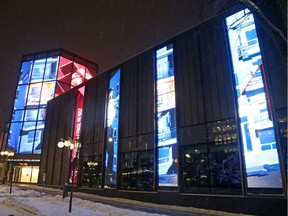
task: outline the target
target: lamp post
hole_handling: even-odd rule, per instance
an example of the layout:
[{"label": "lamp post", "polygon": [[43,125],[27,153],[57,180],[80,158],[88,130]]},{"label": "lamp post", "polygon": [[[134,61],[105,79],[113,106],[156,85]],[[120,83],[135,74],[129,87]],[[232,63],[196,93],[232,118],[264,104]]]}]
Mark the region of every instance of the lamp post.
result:
[{"label": "lamp post", "polygon": [[[1,156],[5,157],[4,158],[4,173],[2,181],[2,184],[5,184],[7,172],[8,168],[7,170],[7,165],[8,157],[13,156],[14,156],[14,152],[10,152],[5,150],[6,151],[2,151],[0,152]],[[12,178],[11,181],[12,183]]]},{"label": "lamp post", "polygon": [[[72,200],[73,196],[74,184],[75,173],[76,163],[78,159],[78,156],[79,150],[81,147],[81,143],[80,143],[77,141],[75,141],[70,138],[69,138],[66,140],[62,138],[61,138],[59,142],[58,143],[58,147],[62,149],[62,148],[66,147],[70,149],[71,153],[72,156],[72,151],[73,149],[76,150],[75,158],[74,158],[72,162],[71,161],[71,157],[70,156],[69,162],[68,174],[68,178],[66,179],[69,179],[70,171],[70,162],[71,164],[73,169],[72,172],[72,177],[71,188],[69,206],[69,213],[71,213],[72,209]],[[64,196],[64,190],[63,192],[63,198]],[[69,182],[68,180],[67,182]]]}]

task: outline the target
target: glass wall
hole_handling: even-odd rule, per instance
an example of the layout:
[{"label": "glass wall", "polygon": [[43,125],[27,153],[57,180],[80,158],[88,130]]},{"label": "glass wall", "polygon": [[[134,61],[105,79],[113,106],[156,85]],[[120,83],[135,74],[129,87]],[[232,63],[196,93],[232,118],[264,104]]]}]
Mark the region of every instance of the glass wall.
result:
[{"label": "glass wall", "polygon": [[49,57],[51,58],[46,58],[23,62],[21,68],[14,104],[8,141],[8,146],[13,149],[22,154],[40,154],[41,150],[42,140],[45,122],[47,101],[54,97],[54,91],[56,82],[55,77],[57,70],[59,59],[59,57]]},{"label": "glass wall", "polygon": [[[38,182],[39,166],[35,166],[23,165],[25,166],[20,165],[18,166],[14,166],[13,169],[13,181],[16,182],[37,183]],[[8,177],[8,181],[10,181],[10,174],[8,174],[7,177]],[[10,168],[9,173],[11,170]]]},{"label": "glass wall", "polygon": [[282,183],[279,165],[279,161],[275,136],[269,95],[267,81],[265,75],[265,70],[262,61],[261,53],[258,40],[256,27],[254,21],[253,15],[247,8],[226,18],[227,27],[234,72],[235,89],[237,93],[238,112],[241,130],[241,138],[244,155],[248,188],[282,188]]},{"label": "glass wall", "polygon": [[156,51],[156,66],[157,64],[156,73],[157,95],[157,135],[158,141],[157,145],[158,149],[158,165],[159,187],[178,187],[178,171],[177,148],[176,123],[176,112],[175,95],[174,72],[173,45],[171,44]]},{"label": "glass wall", "polygon": [[8,142],[8,147],[21,154],[41,154],[42,141],[45,123],[47,103],[49,100],[78,85],[96,75],[96,71],[86,67],[62,56],[54,56],[22,62],[17,89],[15,97],[14,104],[9,133]]},{"label": "glass wall", "polygon": [[134,190],[139,190],[152,191],[154,188],[154,152],[153,150],[150,150],[146,151],[128,152],[122,153],[122,162],[121,166],[122,168],[121,185],[121,189]]},{"label": "glass wall", "polygon": [[81,186],[83,187],[96,188],[100,188],[101,186],[101,171],[102,165],[101,160],[101,156],[91,156],[89,157],[87,156],[82,158],[82,176]]},{"label": "glass wall", "polygon": [[105,168],[105,187],[116,187],[117,162],[118,148],[118,134],[119,130],[118,126],[119,120],[119,113],[120,91],[120,69],[110,74],[109,91],[107,100],[108,102],[107,108],[106,139],[106,145]]},{"label": "glass wall", "polygon": [[240,166],[239,153],[237,139],[236,124],[234,119],[228,119],[220,121],[210,122],[204,125],[196,125],[188,131],[199,130],[208,131],[206,141],[208,142],[197,142],[197,135],[191,138],[191,144],[182,147],[183,189],[185,192],[206,193],[231,194],[241,194],[241,181]]}]

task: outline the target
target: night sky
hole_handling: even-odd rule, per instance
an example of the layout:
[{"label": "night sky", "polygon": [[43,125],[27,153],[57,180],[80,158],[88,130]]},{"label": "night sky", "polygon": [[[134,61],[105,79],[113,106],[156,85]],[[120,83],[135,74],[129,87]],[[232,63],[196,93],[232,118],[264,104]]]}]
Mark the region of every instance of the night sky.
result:
[{"label": "night sky", "polygon": [[228,0],[132,0],[55,0],[51,1],[31,0],[0,0],[0,58],[1,72],[0,87],[0,132],[5,122],[9,122],[20,68],[21,59],[23,55],[59,48],[65,49],[94,62],[99,64],[100,71],[104,71],[184,31],[216,15],[225,5]]}]

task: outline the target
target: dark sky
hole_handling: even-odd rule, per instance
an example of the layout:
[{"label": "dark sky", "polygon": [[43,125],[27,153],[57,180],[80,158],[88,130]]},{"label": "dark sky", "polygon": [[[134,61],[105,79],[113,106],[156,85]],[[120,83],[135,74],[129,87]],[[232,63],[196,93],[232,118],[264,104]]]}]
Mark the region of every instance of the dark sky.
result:
[{"label": "dark sky", "polygon": [[0,0],[0,63],[1,67],[0,92],[0,132],[4,123],[10,121],[10,118],[22,55],[58,48],[63,48],[92,61],[99,64],[101,71],[108,69],[139,53],[188,29],[216,15],[229,0],[130,0],[54,0],[50,1],[32,0]]}]

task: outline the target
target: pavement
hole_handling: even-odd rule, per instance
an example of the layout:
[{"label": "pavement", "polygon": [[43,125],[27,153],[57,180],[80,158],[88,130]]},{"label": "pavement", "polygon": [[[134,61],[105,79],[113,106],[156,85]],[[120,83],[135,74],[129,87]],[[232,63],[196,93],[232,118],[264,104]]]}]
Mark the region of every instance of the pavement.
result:
[{"label": "pavement", "polygon": [[[245,214],[239,214],[220,211],[209,210],[205,209],[201,209],[190,207],[186,207],[167,205],[162,205],[156,204],[137,201],[119,198],[112,198],[100,196],[98,195],[79,192],[74,192],[72,196],[84,200],[88,200],[94,202],[105,204],[120,208],[146,212],[151,213],[161,214],[169,216],[237,216]],[[25,184],[13,184],[19,187],[23,190],[33,190],[50,195],[54,196],[59,195],[63,195],[63,191],[61,189],[57,189],[48,187],[43,188],[43,187],[37,185]],[[67,195],[70,196],[70,191]]]}]

